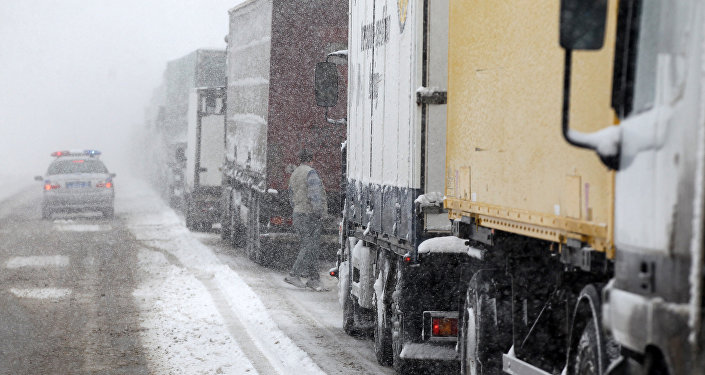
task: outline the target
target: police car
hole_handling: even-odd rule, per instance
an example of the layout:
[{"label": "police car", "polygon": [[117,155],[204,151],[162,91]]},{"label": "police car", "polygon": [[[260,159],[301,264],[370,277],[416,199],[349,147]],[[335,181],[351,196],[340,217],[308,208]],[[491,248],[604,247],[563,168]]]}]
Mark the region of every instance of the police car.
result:
[{"label": "police car", "polygon": [[42,219],[49,219],[54,212],[94,211],[99,211],[107,218],[111,218],[114,213],[114,181],[115,173],[109,173],[103,162],[99,159],[101,152],[97,150],[72,150],[70,151],[58,151],[51,154],[56,159],[50,164],[45,177],[36,176],[35,180],[43,182]]}]

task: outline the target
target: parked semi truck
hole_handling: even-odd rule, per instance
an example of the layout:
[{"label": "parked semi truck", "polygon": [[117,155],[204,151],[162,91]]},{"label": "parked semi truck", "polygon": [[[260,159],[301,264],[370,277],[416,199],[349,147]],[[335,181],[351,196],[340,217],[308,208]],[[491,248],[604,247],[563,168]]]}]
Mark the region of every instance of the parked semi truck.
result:
[{"label": "parked semi truck", "polygon": [[[459,355],[463,374],[705,374],[702,311],[705,149],[704,7],[703,2],[631,0],[611,1],[545,0],[505,3],[451,1],[445,203],[456,237],[468,243],[456,294],[447,296],[449,301],[460,300]],[[444,270],[436,278],[457,278]],[[417,259],[418,266],[424,268],[424,258]]]},{"label": "parked semi truck", "polygon": [[[339,277],[340,297],[344,312],[343,327],[348,334],[373,329],[375,353],[380,363],[395,366],[398,372],[405,373],[423,362],[435,362],[440,365],[457,365],[455,348],[459,305],[450,296],[457,294],[453,290],[462,255],[437,246],[418,249],[420,243],[429,238],[450,235],[450,221],[440,207],[444,182],[446,110],[445,106],[447,75],[448,1],[378,1],[366,0],[350,2],[348,68],[348,110],[346,172],[347,179],[340,255],[337,269],[331,271]],[[323,105],[335,104],[335,66],[320,62],[317,68],[317,101]]]},{"label": "parked semi truck", "polygon": [[[287,190],[290,174],[299,163],[299,153],[304,149],[313,154],[312,166],[318,171],[326,191],[329,210],[323,237],[325,246],[335,251],[337,240],[337,228],[340,212],[340,147],[345,138],[344,125],[331,126],[323,120],[326,113],[312,101],[314,64],[326,54],[347,48],[347,0],[296,2],[278,0],[249,0],[230,10],[230,28],[227,40],[227,80],[226,161],[223,172],[225,184],[222,202],[223,212],[221,222],[224,237],[230,239],[235,246],[243,246],[250,257],[260,263],[283,260],[283,250],[296,249],[298,238],[293,231],[291,209]],[[341,104],[330,113],[345,118],[345,104]]]},{"label": "parked semi truck", "polygon": [[159,137],[156,141],[160,141],[165,147],[168,154],[165,158],[168,164],[155,167],[166,172],[166,184],[167,199],[172,205],[181,209],[187,209],[185,200],[186,174],[185,146],[187,142],[189,99],[192,89],[199,87],[217,87],[225,85],[225,50],[198,49],[180,58],[168,62],[164,73],[163,92],[161,92],[163,107],[158,110],[160,116],[158,133]]},{"label": "parked semi truck", "polygon": [[222,191],[222,177],[221,168],[224,162],[226,94],[225,87],[216,87],[212,88],[196,88],[192,90],[189,100],[185,177],[185,199],[186,203],[185,214],[186,224],[189,229],[198,229],[206,231],[212,228],[212,225],[220,221],[220,203]]}]

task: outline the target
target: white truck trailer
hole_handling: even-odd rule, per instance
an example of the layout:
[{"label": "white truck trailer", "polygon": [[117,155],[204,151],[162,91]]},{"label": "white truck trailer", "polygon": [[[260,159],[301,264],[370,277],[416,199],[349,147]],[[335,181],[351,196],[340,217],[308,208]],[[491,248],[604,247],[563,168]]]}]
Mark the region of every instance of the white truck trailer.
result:
[{"label": "white truck trailer", "polygon": [[[445,297],[451,292],[444,283],[428,277],[442,271],[451,275],[458,269],[457,254],[431,252],[419,255],[418,246],[426,239],[450,234],[450,222],[439,206],[444,186],[447,62],[448,2],[422,0],[400,1],[364,1],[350,2],[348,66],[348,111],[346,172],[347,181],[341,250],[337,274],[340,279],[340,294],[344,312],[344,328],[349,333],[374,327],[375,353],[380,364],[392,364],[402,374],[417,364],[431,362],[455,364],[458,302]],[[326,79],[325,69],[334,77],[335,67],[329,63],[318,63],[317,102],[323,105],[333,105],[335,100],[327,100],[336,79]],[[433,328],[434,323],[442,323],[442,332]]]},{"label": "white truck trailer", "polygon": [[225,112],[226,94],[225,87],[194,88],[189,97],[187,139],[186,150],[185,197],[186,203],[185,212],[187,228],[192,229],[209,230],[213,224],[220,220],[220,200],[222,188],[222,175],[220,170],[224,162],[225,132]]}]

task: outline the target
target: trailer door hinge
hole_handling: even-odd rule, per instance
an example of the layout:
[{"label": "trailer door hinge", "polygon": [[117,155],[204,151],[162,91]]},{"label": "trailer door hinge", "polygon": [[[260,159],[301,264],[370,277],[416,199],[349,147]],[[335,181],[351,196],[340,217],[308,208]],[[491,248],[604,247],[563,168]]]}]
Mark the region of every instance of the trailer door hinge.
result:
[{"label": "trailer door hinge", "polygon": [[447,104],[447,91],[438,91],[427,89],[419,89],[416,93],[416,101],[418,105],[425,104]]}]

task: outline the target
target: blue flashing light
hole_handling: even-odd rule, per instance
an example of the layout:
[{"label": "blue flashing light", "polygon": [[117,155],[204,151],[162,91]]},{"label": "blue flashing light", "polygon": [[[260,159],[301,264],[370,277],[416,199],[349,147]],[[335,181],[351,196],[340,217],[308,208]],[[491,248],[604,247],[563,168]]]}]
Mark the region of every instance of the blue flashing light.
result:
[{"label": "blue flashing light", "polygon": [[51,156],[56,157],[66,156],[70,156],[87,155],[92,157],[102,155],[101,151],[97,150],[67,150],[63,151],[59,151],[51,153]]}]

